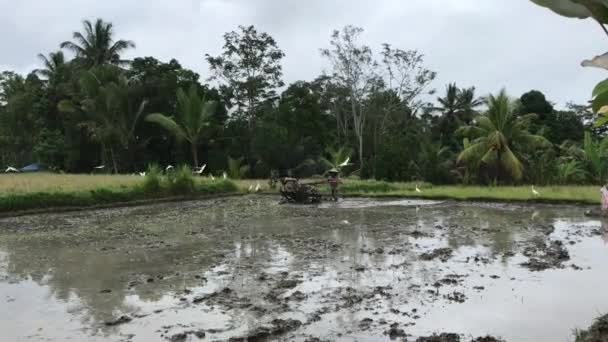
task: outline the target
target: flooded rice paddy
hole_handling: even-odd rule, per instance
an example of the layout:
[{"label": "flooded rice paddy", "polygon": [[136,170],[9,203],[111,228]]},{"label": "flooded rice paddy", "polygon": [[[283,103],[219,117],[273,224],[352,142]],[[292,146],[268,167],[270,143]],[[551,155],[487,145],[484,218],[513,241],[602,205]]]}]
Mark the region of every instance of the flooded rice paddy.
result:
[{"label": "flooded rice paddy", "polygon": [[[508,341],[573,341],[572,329],[587,327],[596,316],[608,312],[608,240],[602,221],[585,218],[583,207],[354,199],[314,206],[278,205],[278,197],[242,197],[73,213],[50,214],[0,219],[0,341],[340,341],[469,341],[488,335]],[[443,334],[442,339],[428,339],[432,334]]]}]

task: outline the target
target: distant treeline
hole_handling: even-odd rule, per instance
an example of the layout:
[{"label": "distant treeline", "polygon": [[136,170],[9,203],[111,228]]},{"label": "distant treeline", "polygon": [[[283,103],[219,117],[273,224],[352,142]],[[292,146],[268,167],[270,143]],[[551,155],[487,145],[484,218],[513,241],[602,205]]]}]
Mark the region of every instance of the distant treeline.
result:
[{"label": "distant treeline", "polygon": [[203,81],[196,72],[185,68],[175,59],[165,63],[149,56],[125,61],[121,55],[126,50],[135,48],[135,42],[117,39],[112,24],[99,19],[93,22],[85,21],[82,30],[60,45],[61,50],[40,56],[43,67],[25,75],[5,70],[0,75],[0,166],[20,166],[37,161],[49,169],[77,173],[90,173],[96,166],[105,165],[107,172],[131,173],[145,170],[149,164],[207,166],[206,170],[217,175],[227,170],[235,177],[267,178],[273,173],[302,177],[320,174],[350,158],[350,164],[341,170],[344,174],[390,181],[425,181],[433,183],[596,183],[605,181],[608,170],[608,143],[604,143],[602,130],[592,128],[593,115],[586,106],[570,105],[566,111],[555,110],[542,93],[533,90],[514,100],[503,91],[486,97],[478,97],[473,86],[462,88],[450,83],[439,95],[433,90],[436,73],[425,68],[423,56],[415,50],[401,50],[386,43],[375,50],[361,42],[362,29],[351,26],[335,31],[320,53],[326,58],[330,72],[309,80],[283,84],[281,61],[286,57],[272,37],[250,25],[225,34],[223,52],[218,56],[204,56],[214,77]]}]

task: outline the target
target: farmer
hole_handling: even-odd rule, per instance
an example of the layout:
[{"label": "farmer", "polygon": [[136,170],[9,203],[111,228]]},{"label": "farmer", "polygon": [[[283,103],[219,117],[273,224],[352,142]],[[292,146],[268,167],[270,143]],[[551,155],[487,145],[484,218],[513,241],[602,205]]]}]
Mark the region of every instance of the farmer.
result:
[{"label": "farmer", "polygon": [[334,201],[338,201],[338,196],[337,198],[338,190],[338,184],[342,182],[339,176],[339,171],[335,168],[334,168],[328,171],[328,178],[327,180],[329,184],[331,191],[331,196]]},{"label": "farmer", "polygon": [[606,184],[600,189],[601,197],[601,216],[608,217],[608,184]]}]

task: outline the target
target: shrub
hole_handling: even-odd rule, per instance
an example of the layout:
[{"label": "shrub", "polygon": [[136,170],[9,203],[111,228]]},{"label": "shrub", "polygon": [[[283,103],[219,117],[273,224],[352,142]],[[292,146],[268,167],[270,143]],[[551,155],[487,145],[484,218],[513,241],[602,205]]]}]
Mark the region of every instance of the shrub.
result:
[{"label": "shrub", "polygon": [[159,166],[155,164],[148,165],[148,168],[144,180],[142,184],[143,191],[146,193],[157,193],[161,191],[161,176],[162,172]]},{"label": "shrub", "polygon": [[184,165],[177,168],[174,173],[169,173],[167,177],[168,189],[171,193],[176,194],[189,194],[195,192],[195,181],[192,175],[192,171],[190,167],[186,165]]}]

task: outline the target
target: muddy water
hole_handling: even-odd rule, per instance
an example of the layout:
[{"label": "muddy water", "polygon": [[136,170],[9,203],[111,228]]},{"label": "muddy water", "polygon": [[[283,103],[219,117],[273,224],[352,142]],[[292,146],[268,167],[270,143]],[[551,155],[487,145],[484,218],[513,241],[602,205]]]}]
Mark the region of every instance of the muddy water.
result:
[{"label": "muddy water", "polygon": [[572,341],[572,328],[589,326],[593,318],[608,311],[608,247],[602,222],[585,218],[581,207],[480,204],[410,201],[346,200],[317,207],[277,205],[277,198],[255,196],[120,209],[0,219],[0,341],[177,341],[218,340],[369,341],[415,341],[418,337],[444,332],[458,333],[463,341],[489,334],[510,341]]}]

